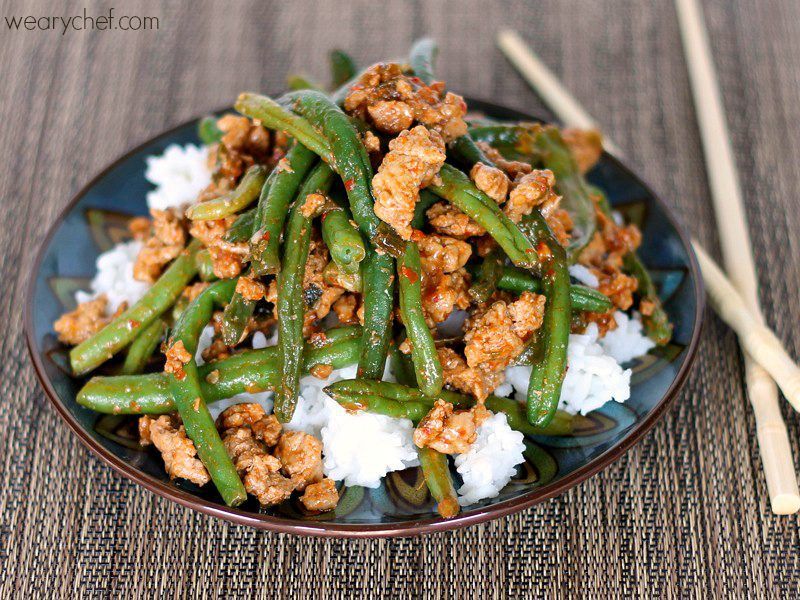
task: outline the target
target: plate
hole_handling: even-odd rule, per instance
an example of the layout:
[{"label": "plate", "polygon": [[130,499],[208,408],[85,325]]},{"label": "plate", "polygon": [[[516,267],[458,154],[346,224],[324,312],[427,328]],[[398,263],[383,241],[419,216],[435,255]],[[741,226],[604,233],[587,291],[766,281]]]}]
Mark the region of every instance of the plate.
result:
[{"label": "plate", "polygon": [[[379,489],[352,487],[341,490],[342,497],[336,511],[320,515],[306,514],[299,503],[291,501],[270,510],[261,510],[253,499],[239,509],[225,506],[211,484],[203,490],[189,483],[169,481],[157,452],[139,448],[117,417],[101,417],[74,401],[83,381],[69,376],[67,350],[57,342],[51,324],[65,311],[74,308],[74,291],[85,288],[93,274],[96,256],[127,237],[127,221],[133,216],[147,214],[145,195],[151,187],[144,177],[146,156],[162,153],[169,144],[198,143],[194,119],[160,135],[127,153],[97,176],[73,198],[51,228],[39,252],[27,295],[25,326],[28,349],[46,395],[74,433],[98,457],[122,475],[153,492],[192,509],[241,524],[288,533],[345,537],[381,537],[415,535],[467,526],[518,512],[571,488],[620,458],[661,418],[683,385],[697,349],[704,303],[701,276],[687,238],[669,208],[639,178],[608,153],[588,175],[589,181],[605,190],[614,207],[642,228],[644,241],[639,253],[655,277],[666,309],[675,326],[674,341],[631,365],[633,369],[631,399],[624,404],[611,402],[579,421],[575,433],[568,437],[526,437],[526,460],[511,483],[495,498],[482,501],[449,521],[438,517],[418,467],[387,475]],[[528,115],[486,102],[468,100],[470,108],[495,118],[510,120],[537,120]]]}]

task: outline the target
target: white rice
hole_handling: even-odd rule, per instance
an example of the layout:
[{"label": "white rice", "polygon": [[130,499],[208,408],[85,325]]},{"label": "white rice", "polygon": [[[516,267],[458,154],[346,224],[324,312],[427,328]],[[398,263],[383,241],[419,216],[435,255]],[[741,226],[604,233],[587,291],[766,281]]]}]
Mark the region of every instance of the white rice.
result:
[{"label": "white rice", "polygon": [[523,433],[512,430],[507,421],[506,415],[498,412],[482,423],[477,431],[477,438],[468,451],[455,457],[455,464],[464,484],[457,490],[459,496],[458,501],[461,506],[466,506],[483,499],[496,497],[507,484],[515,473],[516,466],[524,461],[523,453],[525,449]]},{"label": "white rice", "polygon": [[[598,331],[596,323],[590,323],[584,334],[570,334],[567,352],[568,368],[562,387],[559,408],[571,414],[586,414],[600,407],[609,401],[623,402],[629,399],[631,370],[624,370],[614,358],[605,352],[603,348],[598,342]],[[515,397],[519,400],[525,400],[531,371],[530,367],[517,366],[506,369],[506,378],[515,390]]]},{"label": "white rice", "polygon": [[592,271],[583,265],[578,264],[574,264],[568,267],[570,276],[580,283],[593,288],[597,288],[599,285],[599,280],[592,272]]},{"label": "white rice", "polygon": [[114,313],[123,302],[127,302],[129,306],[138,301],[150,287],[148,283],[137,281],[133,276],[133,267],[141,246],[141,242],[134,241],[118,244],[111,249],[99,255],[96,260],[96,273],[90,284],[90,291],[77,291],[74,297],[78,303],[89,301],[104,293],[108,299],[109,303],[107,309],[108,314]]},{"label": "white rice", "polygon": [[626,313],[618,311],[613,314],[618,328],[608,332],[599,342],[605,353],[614,358],[618,363],[622,364],[645,354],[655,346],[654,342],[643,333],[643,327],[639,313],[634,313],[633,317],[629,317]]},{"label": "white rice", "polygon": [[207,147],[190,144],[183,146],[172,144],[167,147],[161,156],[151,156],[146,159],[147,166],[145,174],[146,179],[156,186],[155,190],[147,193],[147,203],[149,208],[163,210],[188,204],[195,201],[199,193],[211,183],[211,173],[207,165],[208,151]]},{"label": "white rice", "polygon": [[338,380],[356,378],[357,367],[355,365],[333,371],[325,381],[309,375],[301,379],[298,403],[291,421],[285,425],[286,429],[304,431],[320,438],[323,444],[323,469],[326,476],[336,480],[344,481],[346,485],[357,485],[374,488],[379,486],[382,478],[390,472],[418,465],[417,452],[412,440],[413,424],[409,419],[400,419],[364,412],[349,412],[323,392],[322,388]]}]

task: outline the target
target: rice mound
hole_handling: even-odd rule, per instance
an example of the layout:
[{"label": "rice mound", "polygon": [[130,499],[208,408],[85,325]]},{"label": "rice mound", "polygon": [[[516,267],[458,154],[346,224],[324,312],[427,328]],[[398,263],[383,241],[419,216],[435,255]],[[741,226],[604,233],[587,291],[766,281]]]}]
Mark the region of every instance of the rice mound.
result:
[{"label": "rice mound", "polygon": [[89,301],[104,293],[108,300],[107,313],[111,314],[115,312],[123,302],[127,302],[130,307],[141,298],[149,288],[150,284],[136,280],[133,275],[133,267],[137,256],[142,246],[141,242],[135,240],[118,244],[111,249],[99,255],[96,260],[96,273],[90,283],[90,291],[77,291],[74,297],[78,303]]},{"label": "rice mound", "polygon": [[635,312],[632,318],[619,310],[613,315],[617,324],[617,328],[608,332],[599,342],[605,353],[614,358],[618,363],[622,364],[645,354],[655,346],[654,342],[644,334],[640,316]]},{"label": "rice mound", "polygon": [[286,429],[304,431],[320,438],[323,444],[323,468],[326,476],[351,486],[356,485],[373,488],[378,487],[386,473],[418,465],[417,452],[412,440],[413,424],[409,419],[400,419],[364,412],[349,412],[323,392],[322,388],[338,380],[355,378],[358,368],[354,365],[333,371],[329,377],[323,380],[310,375],[301,378],[299,399],[292,420],[285,425]]},{"label": "rice mound", "polygon": [[[572,414],[579,414],[585,415],[612,400],[622,403],[630,398],[631,369],[623,370],[615,358],[609,355],[598,342],[598,329],[596,323],[590,323],[584,334],[570,334],[567,350],[568,369],[563,384],[558,408]],[[506,369],[506,378],[515,390],[515,397],[519,400],[525,400],[531,371],[529,366],[514,366]]]},{"label": "rice mound", "polygon": [[524,454],[525,447],[523,434],[512,429],[508,424],[505,413],[497,413],[482,423],[477,430],[477,438],[468,451],[455,457],[456,470],[461,476],[463,484],[458,490],[458,501],[461,506],[467,506],[483,499],[496,497],[512,478],[516,470],[516,466],[524,461]]},{"label": "rice mound", "polygon": [[147,203],[149,208],[163,210],[194,202],[200,192],[211,183],[211,173],[208,167],[208,147],[189,144],[182,146],[171,143],[161,156],[151,156],[146,159],[147,166],[144,177],[157,188],[147,193]]}]

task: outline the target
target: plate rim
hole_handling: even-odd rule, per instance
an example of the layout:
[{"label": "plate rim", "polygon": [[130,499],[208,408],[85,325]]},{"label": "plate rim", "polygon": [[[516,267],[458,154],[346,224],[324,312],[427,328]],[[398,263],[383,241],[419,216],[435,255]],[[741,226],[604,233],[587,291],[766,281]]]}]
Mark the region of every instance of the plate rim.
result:
[{"label": "plate rim", "polygon": [[[695,307],[692,335],[687,347],[686,358],[664,394],[648,415],[635,425],[626,438],[586,464],[557,481],[529,491],[518,497],[463,513],[451,519],[435,517],[392,524],[343,524],[325,521],[296,521],[266,514],[247,512],[203,499],[143,472],[121,459],[89,436],[62,401],[46,374],[37,349],[33,325],[33,302],[38,276],[45,251],[64,221],[84,195],[112,170],[135,154],[197,121],[209,113],[205,113],[182,122],[140,143],[103,168],[73,195],[49,227],[37,250],[31,277],[26,287],[23,326],[27,348],[38,380],[51,404],[84,446],[115,472],[152,493],[195,511],[233,523],[281,533],[337,538],[374,538],[407,537],[453,530],[511,515],[559,495],[585,481],[621,458],[648,433],[672,405],[683,386],[695,362],[704,321],[705,305],[705,291],[697,260],[688,236],[672,208],[655,193],[651,186],[619,159],[603,150],[603,157],[637,181],[661,209],[677,235],[688,256],[689,270],[695,293]],[[525,119],[546,122],[523,111],[478,98],[464,98],[470,104],[489,109],[515,113]],[[229,106],[210,113],[215,114],[233,109]]]}]

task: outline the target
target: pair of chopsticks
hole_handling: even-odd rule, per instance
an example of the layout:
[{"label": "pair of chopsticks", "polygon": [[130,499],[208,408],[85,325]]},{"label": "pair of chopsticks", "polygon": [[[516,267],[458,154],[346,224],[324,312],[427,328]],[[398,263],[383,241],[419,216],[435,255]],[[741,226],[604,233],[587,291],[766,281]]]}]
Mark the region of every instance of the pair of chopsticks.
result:
[{"label": "pair of chopsticks", "polygon": [[[697,112],[723,255],[730,280],[696,240],[692,241],[712,305],[722,320],[736,332],[744,354],[746,386],[756,420],[757,434],[772,510],[775,514],[791,514],[800,510],[800,496],[786,426],[781,415],[776,384],[796,410],[800,411],[800,370],[772,331],[767,328],[759,306],[757,283],[743,203],[706,31],[696,0],[676,0],[682,35]],[[497,40],[499,47],[537,93],[564,124],[585,129],[599,129],[597,124],[515,32],[506,30],[500,33]],[[603,144],[611,154],[621,155],[619,149],[607,138]]]}]

